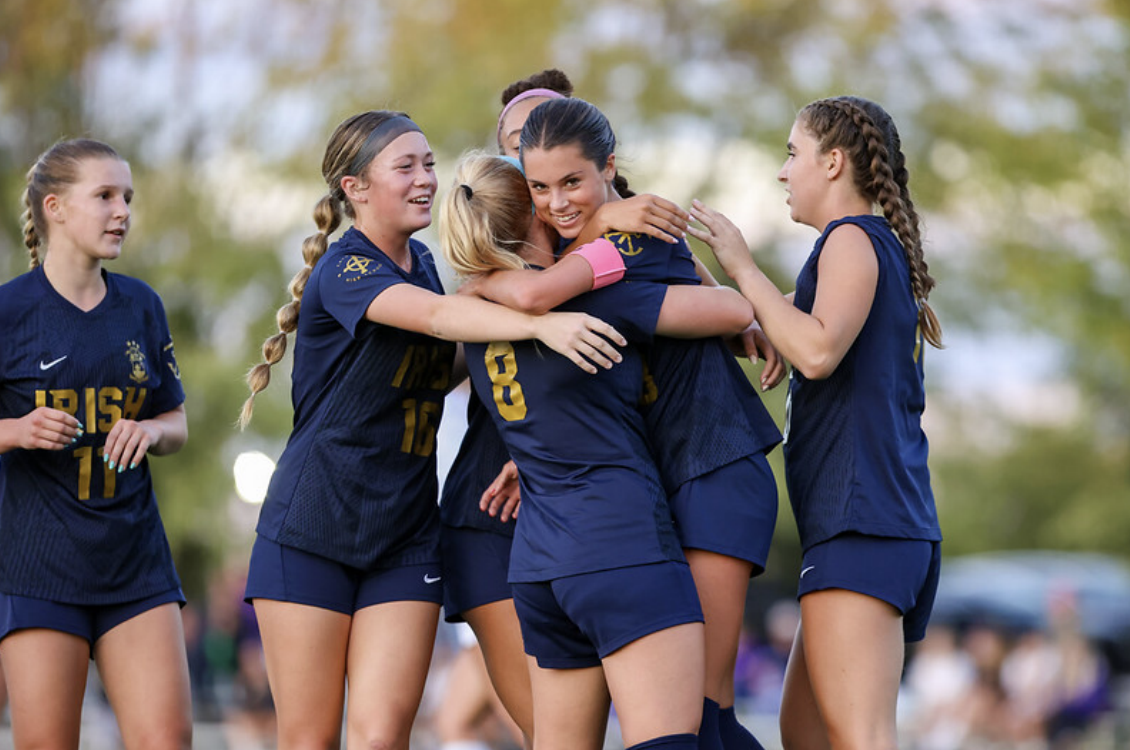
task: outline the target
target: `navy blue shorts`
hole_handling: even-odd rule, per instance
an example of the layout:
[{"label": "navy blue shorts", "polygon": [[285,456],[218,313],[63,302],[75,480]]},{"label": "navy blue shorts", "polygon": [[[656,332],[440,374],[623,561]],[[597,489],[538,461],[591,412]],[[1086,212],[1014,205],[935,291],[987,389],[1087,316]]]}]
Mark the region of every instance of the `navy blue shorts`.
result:
[{"label": "navy blue shorts", "polygon": [[879,599],[893,605],[902,615],[905,642],[923,640],[932,610],[939,581],[941,557],[940,542],[871,536],[846,532],[814,546],[803,555],[797,598],[814,591],[833,588],[849,590]]},{"label": "navy blue shorts", "polygon": [[244,599],[249,602],[257,598],[296,603],[328,609],[350,615],[365,607],[396,601],[424,601],[438,604],[442,602],[442,578],[438,562],[365,571],[257,536],[252,551]]},{"label": "navy blue shorts", "polygon": [[667,561],[574,575],[546,582],[513,584],[514,600],[520,623],[526,653],[535,657],[542,668],[559,669],[585,668],[599,665],[602,659],[622,647],[649,634],[674,626],[703,620],[699,599],[688,565],[684,562]]},{"label": "navy blue shorts", "polygon": [[120,604],[104,605],[80,605],[60,603],[42,599],[0,593],[0,640],[17,630],[34,628],[55,630],[84,638],[90,644],[92,657],[94,643],[113,628],[143,613],[169,602],[175,602],[182,606],[187,602],[180,587],[156,595]]},{"label": "navy blue shorts", "polygon": [[447,622],[464,622],[463,613],[476,607],[512,598],[511,587],[507,580],[512,542],[512,538],[500,534],[471,528],[445,526],[441,530],[444,617]]},{"label": "navy blue shorts", "polygon": [[754,564],[753,576],[763,573],[775,527],[778,509],[778,484],[763,452],[727,464],[711,472],[683,483],[668,499],[681,547],[700,549],[748,561]]}]

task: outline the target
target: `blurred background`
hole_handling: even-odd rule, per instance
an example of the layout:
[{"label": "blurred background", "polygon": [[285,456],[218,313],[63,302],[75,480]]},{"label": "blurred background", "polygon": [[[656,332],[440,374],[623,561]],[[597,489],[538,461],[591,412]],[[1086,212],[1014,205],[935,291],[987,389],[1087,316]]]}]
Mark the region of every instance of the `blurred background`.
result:
[{"label": "blurred background", "polygon": [[[262,686],[253,619],[241,607],[242,580],[263,487],[290,429],[288,366],[278,367],[246,433],[233,426],[246,390],[242,376],[255,361],[300,258],[301,239],[314,231],[311,209],[324,190],[319,168],[328,134],[345,116],[372,108],[404,109],[422,126],[437,154],[441,196],[462,150],[491,147],[502,88],[545,67],[560,67],[610,118],[619,136],[618,164],[637,192],[655,192],[683,204],[700,197],[738,222],[762,266],[787,290],[811,247],[816,232],[792,224],[775,178],[795,112],[811,99],[848,92],[880,101],[899,123],[936,289],[930,300],[942,320],[947,349],[927,353],[927,431],[947,562],[935,625],[926,644],[910,652],[903,708],[907,748],[1130,747],[1130,613],[1130,499],[1130,4],[1122,0],[448,0],[5,0],[0,6],[0,242],[0,275],[5,281],[28,268],[19,219],[25,173],[38,154],[63,137],[90,136],[112,143],[132,164],[136,192],[131,239],[111,269],[149,281],[165,300],[186,390],[191,439],[181,453],[155,462],[158,498],[184,583],[202,747],[270,747],[270,701]],[[791,636],[798,544],[785,487],[769,571],[752,583],[747,611],[750,642],[739,703],[772,745],[782,645]],[[459,639],[441,631],[434,682],[421,713],[421,747],[439,746],[431,718],[442,702],[443,675]],[[110,726],[87,732],[89,747],[115,747]],[[764,398],[780,422],[785,392],[782,386]],[[452,456],[459,428],[448,425],[440,462]],[[434,227],[418,235],[435,248]]]}]

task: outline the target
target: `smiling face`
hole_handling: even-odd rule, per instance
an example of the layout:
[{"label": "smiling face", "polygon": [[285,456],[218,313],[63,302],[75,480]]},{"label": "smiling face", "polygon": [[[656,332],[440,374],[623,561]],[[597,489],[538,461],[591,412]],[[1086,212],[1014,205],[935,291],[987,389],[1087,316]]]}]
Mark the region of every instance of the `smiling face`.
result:
[{"label": "smiling face", "polygon": [[431,210],[438,183],[434,169],[435,158],[423,133],[413,131],[400,135],[374,157],[365,171],[365,181],[357,186],[357,196],[363,200],[360,204],[355,203],[359,223],[369,225],[375,222],[393,233],[409,235],[432,224]]},{"label": "smiling face", "polygon": [[60,192],[44,196],[44,208],[48,223],[47,245],[50,253],[95,262],[117,258],[130,225],[130,205],[133,195],[131,170],[127,162],[114,158],[87,158],[79,164],[76,181]]},{"label": "smiling face", "polygon": [[598,208],[608,201],[612,193],[612,181],[615,176],[614,155],[610,155],[602,167],[585,157],[579,144],[567,144],[548,149],[534,148],[524,153],[523,160],[527,181],[538,217],[548,225],[554,227],[561,236],[568,239],[576,238]]}]

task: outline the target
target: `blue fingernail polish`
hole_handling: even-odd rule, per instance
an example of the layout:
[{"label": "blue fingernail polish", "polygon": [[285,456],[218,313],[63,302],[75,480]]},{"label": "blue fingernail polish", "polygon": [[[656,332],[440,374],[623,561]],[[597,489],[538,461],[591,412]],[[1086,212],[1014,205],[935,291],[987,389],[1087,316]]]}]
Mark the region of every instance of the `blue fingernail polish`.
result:
[{"label": "blue fingernail polish", "polygon": [[104,464],[109,462],[108,454],[103,454],[103,458]]},{"label": "blue fingernail polish", "polygon": [[131,470],[135,469],[137,465],[135,462],[131,462],[129,469]]},{"label": "blue fingernail polish", "polygon": [[119,465],[117,469],[117,473],[119,474],[123,472],[124,468],[125,468],[124,465]]},{"label": "blue fingernail polish", "polygon": [[115,467],[115,462],[111,460],[108,464],[110,470],[113,470]]}]

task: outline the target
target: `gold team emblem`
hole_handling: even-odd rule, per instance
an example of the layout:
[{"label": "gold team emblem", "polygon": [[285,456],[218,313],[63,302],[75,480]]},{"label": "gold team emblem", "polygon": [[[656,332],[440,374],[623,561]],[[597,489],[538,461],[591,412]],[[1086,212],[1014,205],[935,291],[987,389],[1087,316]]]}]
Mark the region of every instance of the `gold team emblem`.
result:
[{"label": "gold team emblem", "polygon": [[354,255],[350,255],[338,261],[340,270],[338,277],[348,277],[344,280],[348,282],[357,280],[373,273],[380,269],[381,264],[373,259]]},{"label": "gold team emblem", "polygon": [[643,249],[642,244],[637,244],[635,240],[638,238],[638,235],[620,232],[610,232],[605,235],[607,239],[613,243],[622,255],[630,257],[640,254]]},{"label": "gold team emblem", "polygon": [[130,379],[139,384],[147,381],[149,377],[146,368],[145,362],[146,358],[138,343],[134,341],[128,341],[126,347],[126,353],[130,363]]}]

